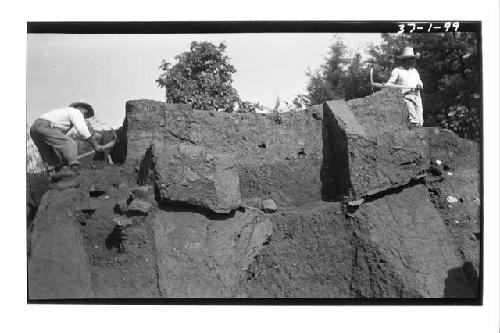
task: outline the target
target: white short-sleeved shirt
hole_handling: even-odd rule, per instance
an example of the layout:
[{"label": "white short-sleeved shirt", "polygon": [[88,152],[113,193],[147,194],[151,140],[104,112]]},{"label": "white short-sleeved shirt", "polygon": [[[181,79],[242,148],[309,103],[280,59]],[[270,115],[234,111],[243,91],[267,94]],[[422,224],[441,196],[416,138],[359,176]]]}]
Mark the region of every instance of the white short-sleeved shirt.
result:
[{"label": "white short-sleeved shirt", "polygon": [[44,114],[39,118],[47,120],[51,123],[51,126],[63,129],[65,132],[69,131],[73,126],[77,131],[84,139],[88,139],[91,135],[85,122],[84,117],[80,110],[72,107],[63,108],[55,109]]},{"label": "white short-sleeved shirt", "polygon": [[[419,83],[423,88],[423,84],[420,78],[418,71],[413,67],[407,70],[402,67],[394,68],[389,79],[386,84],[390,85],[391,84],[407,86],[412,87],[416,87]],[[409,89],[402,89],[403,94],[411,90]]]}]

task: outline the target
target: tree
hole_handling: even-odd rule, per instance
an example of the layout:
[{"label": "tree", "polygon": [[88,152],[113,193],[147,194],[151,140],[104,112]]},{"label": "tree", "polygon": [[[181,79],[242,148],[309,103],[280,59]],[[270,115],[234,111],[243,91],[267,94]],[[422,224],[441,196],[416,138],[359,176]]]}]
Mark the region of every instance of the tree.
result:
[{"label": "tree", "polygon": [[325,60],[325,63],[321,66],[319,70],[312,72],[310,69],[306,74],[309,79],[307,87],[307,96],[310,105],[320,104],[328,100],[343,98],[344,96],[344,92],[342,84],[345,77],[345,69],[348,63],[346,55],[347,48],[343,43],[341,39],[337,39],[335,43],[330,48],[328,56]]},{"label": "tree", "polygon": [[367,64],[362,61],[361,53],[355,53],[353,58],[349,62],[349,66],[345,74],[345,78],[343,84],[344,98],[348,100],[356,98],[364,97],[372,93],[371,85],[368,79],[369,75],[369,70]]},{"label": "tree", "polygon": [[186,103],[197,109],[230,112],[237,110],[237,112],[255,112],[260,106],[254,103],[241,101],[237,91],[232,86],[232,76],[236,71],[229,58],[225,53],[226,46],[223,42],[217,46],[208,42],[199,42],[193,41],[190,46],[190,50],[175,57],[177,63],[173,65],[163,60],[160,66],[162,73],[156,81],[159,86],[166,89],[166,101],[172,103]]},{"label": "tree", "polygon": [[368,73],[367,63],[363,61],[360,53],[355,53],[352,57],[349,53],[342,40],[339,37],[330,48],[329,53],[319,70],[314,71],[308,70],[306,74],[309,80],[306,89],[308,94],[297,96],[292,103],[297,107],[309,106],[319,104],[332,99],[345,99],[347,100],[366,96],[372,92],[368,79]]}]

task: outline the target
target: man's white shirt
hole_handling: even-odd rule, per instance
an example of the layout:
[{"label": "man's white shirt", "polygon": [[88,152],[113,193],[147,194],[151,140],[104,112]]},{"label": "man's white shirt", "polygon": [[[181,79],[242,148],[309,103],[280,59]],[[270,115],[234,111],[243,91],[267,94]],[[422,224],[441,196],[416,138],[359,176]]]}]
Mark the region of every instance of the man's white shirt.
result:
[{"label": "man's white shirt", "polygon": [[[400,85],[412,87],[412,88],[416,88],[417,84],[423,85],[418,72],[415,68],[405,69],[402,67],[394,68],[389,79],[386,84],[391,85]],[[402,89],[403,94],[411,90],[409,89]]]},{"label": "man's white shirt", "polygon": [[60,128],[67,132],[73,127],[77,130],[77,131],[84,139],[88,139],[91,135],[85,122],[84,117],[80,110],[72,107],[67,107],[65,108],[55,109],[44,114],[39,118],[47,120],[51,123],[51,126],[55,127]]}]

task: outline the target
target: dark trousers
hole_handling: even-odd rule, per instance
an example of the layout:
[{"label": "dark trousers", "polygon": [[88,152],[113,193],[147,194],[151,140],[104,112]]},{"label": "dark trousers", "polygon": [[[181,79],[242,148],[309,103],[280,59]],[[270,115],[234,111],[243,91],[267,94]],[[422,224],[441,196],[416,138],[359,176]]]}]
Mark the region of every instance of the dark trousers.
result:
[{"label": "dark trousers", "polygon": [[78,164],[77,155],[78,157],[77,145],[75,141],[65,135],[64,130],[56,127],[51,127],[50,121],[43,119],[37,119],[30,129],[30,135],[38,149],[43,161],[47,165],[49,170],[61,167],[65,164],[70,165]]}]

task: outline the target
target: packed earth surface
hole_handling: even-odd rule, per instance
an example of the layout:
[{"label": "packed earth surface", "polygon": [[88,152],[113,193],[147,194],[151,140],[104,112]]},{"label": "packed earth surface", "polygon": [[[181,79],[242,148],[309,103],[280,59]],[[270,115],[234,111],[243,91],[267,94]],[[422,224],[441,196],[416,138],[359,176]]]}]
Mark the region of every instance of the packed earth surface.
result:
[{"label": "packed earth surface", "polygon": [[[192,110],[189,106],[145,100],[127,101],[125,123],[117,132],[119,140],[111,152],[82,159],[80,173],[75,178],[49,184],[44,174],[28,175],[27,208],[28,296],[30,300],[121,298],[157,299],[162,298],[454,298],[479,299],[481,294],[481,207],[480,146],[441,128],[408,129],[405,123],[405,106],[394,91],[382,91],[362,99],[347,101],[332,101],[302,111],[279,114],[231,114]],[[103,144],[113,137],[102,135]],[[81,152],[91,149],[81,144]]]}]

